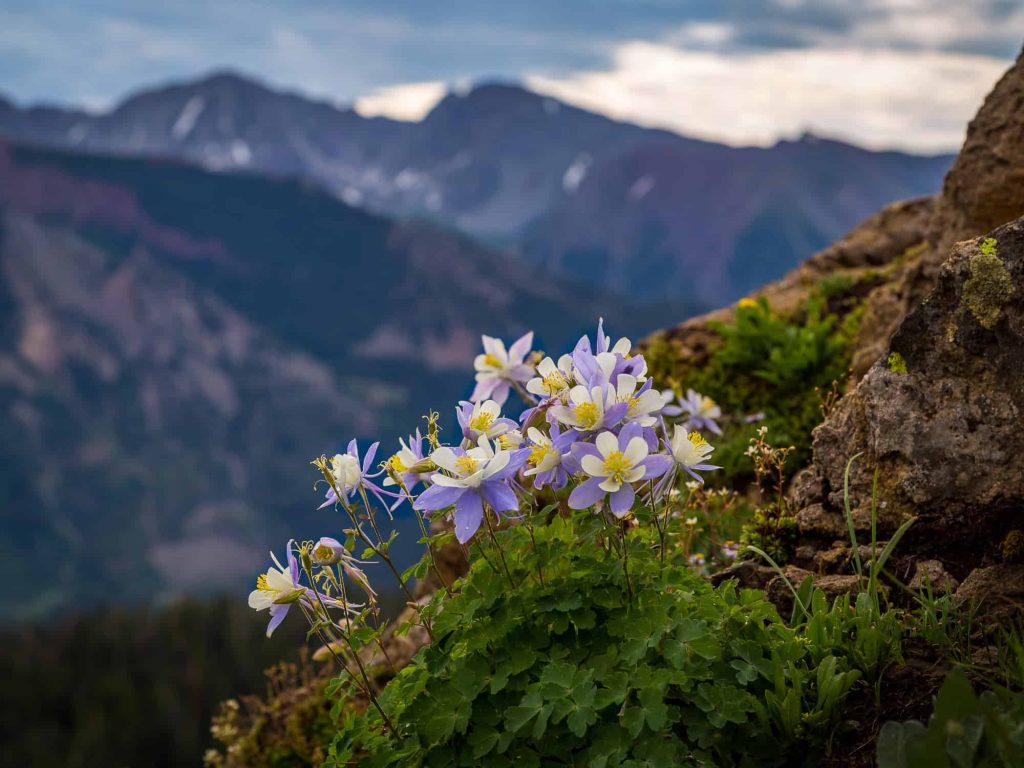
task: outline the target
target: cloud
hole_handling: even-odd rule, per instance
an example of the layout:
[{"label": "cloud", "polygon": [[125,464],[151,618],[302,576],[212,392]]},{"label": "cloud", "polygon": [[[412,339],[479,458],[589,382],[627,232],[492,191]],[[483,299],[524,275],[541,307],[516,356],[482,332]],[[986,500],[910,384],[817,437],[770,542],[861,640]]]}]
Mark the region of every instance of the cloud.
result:
[{"label": "cloud", "polygon": [[772,144],[779,136],[795,136],[807,130],[876,148],[898,148],[919,151],[953,151],[960,146],[966,124],[989,89],[1008,66],[1004,60],[974,54],[858,48],[812,48],[735,53],[685,50],[669,45],[634,40],[616,48],[611,67],[602,71],[582,71],[566,77],[531,76],[526,79],[531,88],[576,105],[647,126],[668,128],[684,134],[738,144]]},{"label": "cloud", "polygon": [[413,121],[421,120],[443,97],[448,89],[444,82],[432,82],[410,83],[380,88],[369,95],[358,99],[354,106],[357,113],[364,117],[383,116],[398,120]]}]

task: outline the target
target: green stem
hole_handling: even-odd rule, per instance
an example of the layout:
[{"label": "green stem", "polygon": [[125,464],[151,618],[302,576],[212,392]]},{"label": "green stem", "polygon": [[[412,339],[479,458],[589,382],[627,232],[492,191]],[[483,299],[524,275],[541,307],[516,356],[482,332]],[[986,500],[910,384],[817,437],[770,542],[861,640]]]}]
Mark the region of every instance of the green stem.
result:
[{"label": "green stem", "polygon": [[487,508],[485,507],[483,513],[484,518],[489,535],[498,553],[498,556],[511,587],[514,591],[516,586],[509,569],[502,548],[497,539],[491,523]]}]

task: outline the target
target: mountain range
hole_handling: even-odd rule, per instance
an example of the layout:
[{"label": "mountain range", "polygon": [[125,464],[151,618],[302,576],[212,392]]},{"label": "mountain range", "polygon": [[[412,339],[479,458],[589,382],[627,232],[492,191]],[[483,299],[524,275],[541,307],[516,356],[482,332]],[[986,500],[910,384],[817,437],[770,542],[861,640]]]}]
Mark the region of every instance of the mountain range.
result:
[{"label": "mountain range", "polygon": [[272,89],[236,73],[224,72],[191,82],[138,92],[102,114],[50,107],[21,108],[0,99],[0,134],[16,140],[91,152],[177,158],[214,170],[230,169],[314,179],[347,203],[389,216],[426,218],[512,252],[549,271],[642,297],[695,300],[708,305],[726,302],[779,275],[889,201],[936,192],[953,156],[917,156],[894,152],[875,152],[811,136],[766,147],[732,147],[615,121],[510,84],[488,84],[446,95],[419,123],[362,117],[354,110]]}]

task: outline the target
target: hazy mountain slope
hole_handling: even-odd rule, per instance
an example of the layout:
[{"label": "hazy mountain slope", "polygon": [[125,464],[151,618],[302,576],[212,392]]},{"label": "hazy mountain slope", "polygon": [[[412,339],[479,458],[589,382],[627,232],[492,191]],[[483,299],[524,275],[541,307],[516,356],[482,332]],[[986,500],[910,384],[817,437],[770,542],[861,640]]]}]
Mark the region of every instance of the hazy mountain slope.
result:
[{"label": "hazy mountain slope", "polygon": [[3,146],[0,150],[0,312],[5,332],[0,347],[0,505],[6,517],[2,576],[11,587],[0,601],[3,616],[32,614],[72,603],[146,597],[176,590],[208,590],[249,577],[284,530],[318,533],[308,460],[355,435],[390,439],[413,428],[428,407],[448,407],[466,388],[480,330],[509,336],[533,325],[544,342],[560,349],[604,311],[623,331],[652,327],[658,319],[622,310],[614,301],[534,274],[465,240],[417,223],[401,225],[346,206],[307,184],[205,172],[171,163],[68,155]]},{"label": "hazy mountain slope", "polygon": [[[419,124],[362,118],[353,111],[274,90],[234,74],[218,74],[197,81],[138,93],[104,115],[0,106],[0,133],[26,141],[113,153],[178,157],[215,169],[238,168],[315,178],[348,202],[391,215],[428,217],[513,249],[540,263],[594,284],[625,284],[639,293],[670,298],[698,296],[709,304],[730,300],[765,279],[773,278],[837,237],[870,212],[895,199],[936,192],[952,156],[928,157],[869,152],[834,141],[783,142],[771,148],[734,148],[611,120],[510,85],[486,85],[445,97]],[[696,264],[703,274],[699,282],[688,279]],[[665,280],[647,280],[650,274],[669,275]]]},{"label": "hazy mountain slope", "polygon": [[901,199],[937,189],[948,158],[922,158],[894,152],[879,153],[809,136],[797,142],[782,142],[770,148],[734,148],[652,141],[592,166],[574,194],[567,194],[530,232],[523,247],[532,260],[554,270],[570,273],[587,272],[593,281],[617,285],[640,295],[695,295],[725,301],[779,276],[793,265],[794,253],[810,254],[828,244],[855,222],[877,209],[879,201]]}]

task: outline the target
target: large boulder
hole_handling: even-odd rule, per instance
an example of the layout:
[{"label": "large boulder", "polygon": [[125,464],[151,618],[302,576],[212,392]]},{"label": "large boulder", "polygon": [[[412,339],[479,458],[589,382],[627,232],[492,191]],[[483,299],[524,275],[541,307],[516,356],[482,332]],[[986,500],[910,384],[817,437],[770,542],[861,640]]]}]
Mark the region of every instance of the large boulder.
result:
[{"label": "large boulder", "polygon": [[889,354],[882,356],[814,432],[813,466],[801,476],[794,496],[803,508],[797,513],[805,537],[825,541],[823,520],[836,524],[843,520],[845,471],[850,458],[858,456],[851,469],[849,496],[857,529],[869,529],[873,478],[876,468],[879,530],[889,534],[910,515],[918,519],[900,550],[939,560],[956,578],[963,579],[972,567],[1001,560],[1004,539],[1024,518],[1024,217],[994,230],[989,236],[958,243],[939,272],[935,289],[903,322],[891,341]]}]

